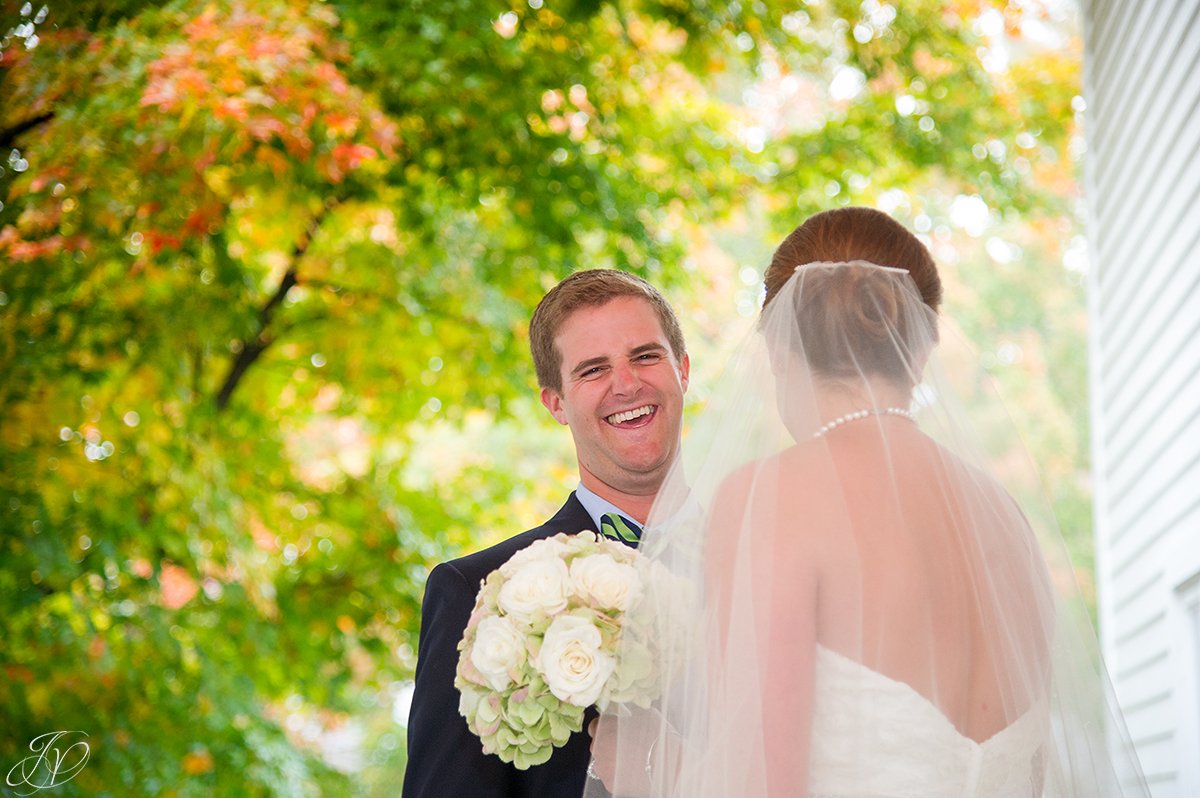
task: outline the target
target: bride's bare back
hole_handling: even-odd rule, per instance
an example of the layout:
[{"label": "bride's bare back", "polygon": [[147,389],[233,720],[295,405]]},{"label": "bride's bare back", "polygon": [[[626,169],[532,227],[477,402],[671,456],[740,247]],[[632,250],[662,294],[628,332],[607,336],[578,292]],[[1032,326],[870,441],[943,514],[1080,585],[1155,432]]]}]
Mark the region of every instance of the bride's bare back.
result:
[{"label": "bride's bare back", "polygon": [[[782,765],[768,768],[768,775],[792,786],[807,776],[807,763],[795,753],[807,749],[818,645],[914,690],[940,712],[962,736],[982,743],[1017,721],[1044,692],[1048,668],[1047,642],[1053,618],[1049,588],[1032,533],[1015,502],[997,485],[926,437],[906,418],[862,420],[739,471],[715,501],[709,532],[710,585],[727,658],[743,657],[756,663],[763,683],[762,732],[766,759]],[[722,527],[743,528],[754,528],[749,551],[723,551]],[[719,617],[753,604],[756,634],[723,626]],[[725,563],[751,562],[743,573],[726,570]]]},{"label": "bride's bare back", "polygon": [[760,566],[773,572],[772,583],[792,585],[782,590],[773,610],[790,615],[790,594],[800,581],[786,574],[810,574],[816,581],[816,642],[916,690],[938,708],[964,736],[984,741],[1026,711],[1044,684],[1050,601],[1044,571],[1030,568],[1040,558],[1024,517],[1002,488],[936,444],[905,419],[885,419],[840,427],[835,435],[797,446],[764,467],[777,473],[756,475],[747,506],[762,508],[762,499],[773,497],[772,533],[763,535]]},{"label": "bride's bare back", "polygon": [[[827,445],[837,473],[816,478],[804,472],[805,447],[798,447],[780,460],[780,468],[804,487],[784,499],[792,505],[779,515],[796,519],[794,533],[809,540],[818,563],[819,588],[817,638],[819,643],[913,688],[938,708],[964,736],[983,742],[1022,715],[1044,687],[1051,608],[1044,572],[1029,566],[1041,558],[1019,507],[1003,490],[901,419],[838,430],[838,437],[809,445]],[[845,496],[844,507],[817,508],[831,496]],[[834,493],[826,481],[838,482]]]}]

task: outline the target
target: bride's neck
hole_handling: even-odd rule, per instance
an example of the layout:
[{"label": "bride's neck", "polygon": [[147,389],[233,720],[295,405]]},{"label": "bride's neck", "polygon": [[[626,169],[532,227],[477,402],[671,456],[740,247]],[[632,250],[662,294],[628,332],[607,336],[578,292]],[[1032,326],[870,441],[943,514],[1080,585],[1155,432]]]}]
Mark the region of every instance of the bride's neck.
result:
[{"label": "bride's neck", "polygon": [[882,410],[888,408],[908,409],[911,402],[911,390],[883,378],[871,378],[857,381],[852,385],[839,380],[821,380],[814,383],[817,414],[823,423],[861,410]]}]

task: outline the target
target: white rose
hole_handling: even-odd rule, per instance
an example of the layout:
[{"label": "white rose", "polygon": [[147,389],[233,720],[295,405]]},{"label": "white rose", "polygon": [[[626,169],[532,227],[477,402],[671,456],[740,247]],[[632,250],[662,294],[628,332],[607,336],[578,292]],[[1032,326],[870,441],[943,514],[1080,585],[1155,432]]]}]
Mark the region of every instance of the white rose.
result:
[{"label": "white rose", "polygon": [[601,650],[602,636],[594,624],[586,618],[570,615],[557,617],[547,629],[539,656],[538,663],[552,694],[560,700],[579,707],[587,707],[595,704],[607,680],[615,668],[615,658]]},{"label": "white rose", "polygon": [[568,547],[566,543],[555,537],[539,540],[515,553],[499,570],[506,577],[510,577],[528,562],[545,559],[563,559]]},{"label": "white rose", "polygon": [[511,682],[510,672],[523,664],[526,658],[524,637],[507,617],[490,616],[481,620],[476,630],[476,638],[470,654],[471,663],[483,675],[494,690],[501,691],[507,688]]},{"label": "white rose", "polygon": [[551,559],[535,559],[522,564],[501,587],[497,599],[498,606],[506,613],[521,621],[528,621],[534,613],[540,610],[548,614],[560,612],[566,607],[570,586],[568,569],[563,561],[556,557]]},{"label": "white rose", "polygon": [[591,598],[601,607],[625,611],[637,596],[640,585],[637,572],[632,565],[617,562],[607,555],[597,554],[577,558],[570,564],[570,574],[575,591],[582,596]]}]

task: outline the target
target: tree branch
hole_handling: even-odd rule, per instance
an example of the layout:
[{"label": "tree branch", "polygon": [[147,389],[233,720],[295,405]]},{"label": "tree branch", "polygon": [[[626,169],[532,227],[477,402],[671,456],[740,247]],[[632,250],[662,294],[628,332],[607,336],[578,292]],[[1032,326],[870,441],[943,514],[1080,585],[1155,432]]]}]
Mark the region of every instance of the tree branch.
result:
[{"label": "tree branch", "polygon": [[216,397],[217,412],[223,411],[247,371],[274,340],[268,328],[275,310],[286,297],[289,290],[299,282],[297,269],[300,260],[306,252],[324,219],[340,201],[336,199],[329,199],[319,213],[310,220],[293,249],[291,264],[276,291],[258,312],[258,333],[252,338],[244,340]]},{"label": "tree branch", "polygon": [[8,128],[0,130],[0,149],[8,149],[13,146],[17,137],[31,129],[48,121],[54,118],[54,112],[47,112],[22,121]]}]

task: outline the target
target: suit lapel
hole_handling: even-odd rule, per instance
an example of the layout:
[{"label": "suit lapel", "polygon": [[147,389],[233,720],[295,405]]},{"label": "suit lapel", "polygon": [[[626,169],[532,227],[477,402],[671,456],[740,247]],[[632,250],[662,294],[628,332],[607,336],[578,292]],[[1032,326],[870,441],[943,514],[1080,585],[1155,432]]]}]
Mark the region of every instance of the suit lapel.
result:
[{"label": "suit lapel", "polygon": [[584,530],[594,530],[595,523],[580,502],[573,491],[564,504],[553,517],[542,526],[547,537],[563,532],[570,534],[575,534]]}]

